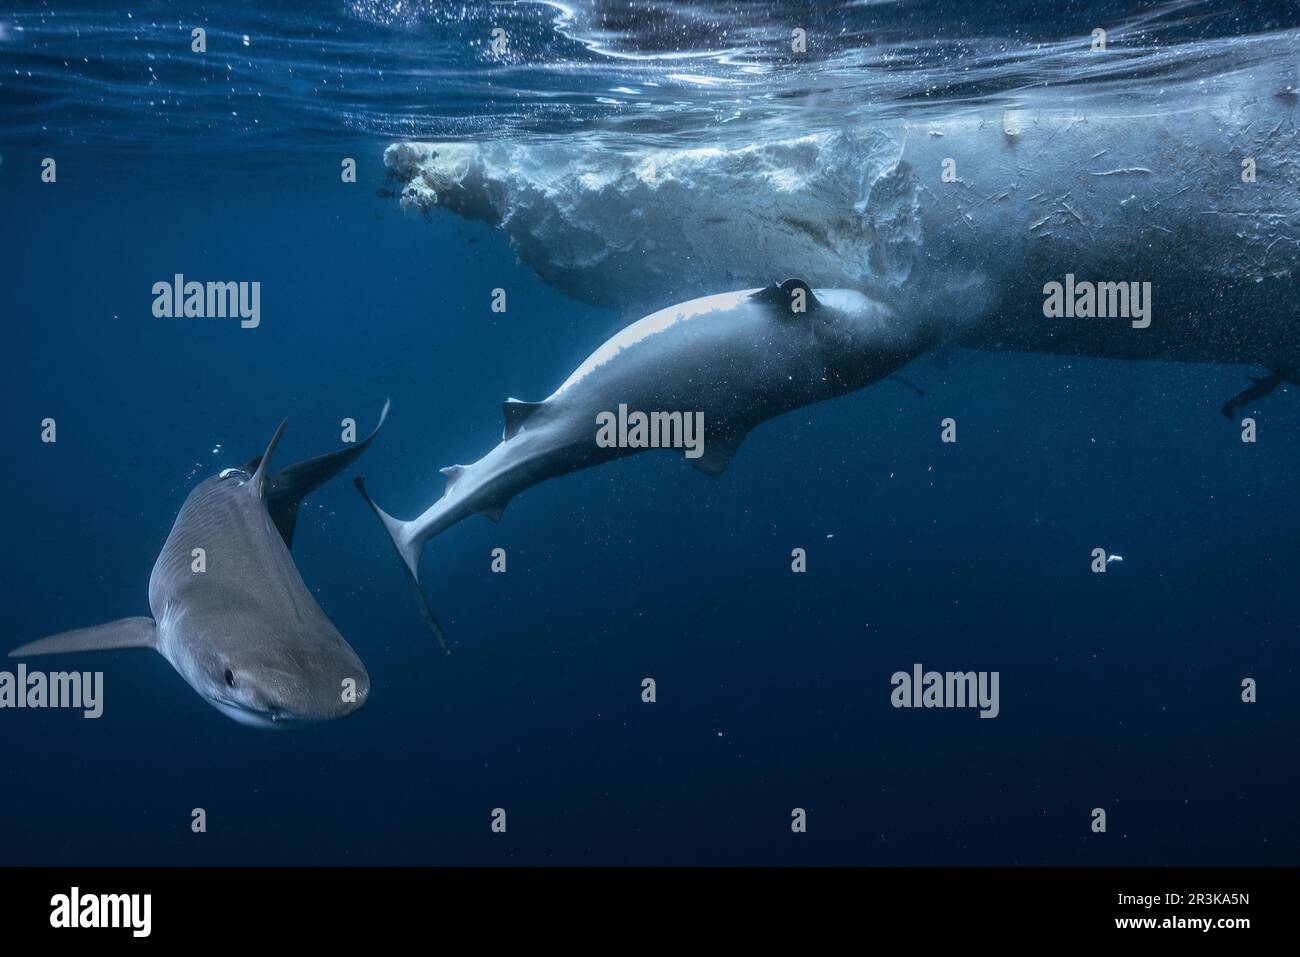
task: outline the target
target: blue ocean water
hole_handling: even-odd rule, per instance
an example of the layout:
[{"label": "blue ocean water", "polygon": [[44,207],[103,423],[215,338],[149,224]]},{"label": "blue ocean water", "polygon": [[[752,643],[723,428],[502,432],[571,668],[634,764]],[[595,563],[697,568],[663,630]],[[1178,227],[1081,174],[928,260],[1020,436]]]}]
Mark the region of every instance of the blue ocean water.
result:
[{"label": "blue ocean water", "polygon": [[[907,368],[923,397],[892,381],[761,425],[719,480],[703,478],[674,455],[640,456],[542,484],[514,500],[499,526],[475,517],[432,541],[421,578],[454,648],[444,657],[423,627],[385,535],[342,475],[306,500],[293,551],[306,583],[370,670],[369,704],[346,719],[283,735],[242,728],[203,703],[160,656],[136,650],[58,659],[58,666],[105,671],[105,713],[0,710],[1,861],[18,864],[1296,864],[1300,833],[1294,814],[1300,550],[1295,502],[1300,413],[1294,388],[1258,404],[1263,439],[1247,446],[1217,409],[1245,384],[1244,369],[964,352]],[[543,283],[488,224],[402,212],[386,190],[382,149],[405,137],[545,136],[612,123],[623,137],[702,137],[723,107],[707,94],[607,117],[597,101],[611,87],[662,72],[660,34],[703,48],[721,20],[768,23],[738,4],[663,25],[660,4],[555,29],[555,6],[333,4],[304,15],[293,6],[210,4],[192,12],[69,5],[1,13],[0,310],[6,321],[3,423],[10,453],[0,479],[7,644],[147,611],[148,571],[188,490],[200,479],[257,454],[285,415],[284,462],[335,448],[342,417],[366,429],[391,398],[391,420],[356,468],[393,513],[413,516],[442,491],[439,467],[480,457],[499,439],[501,399],[542,399],[594,348],[636,316],[584,304]],[[1099,5],[876,5],[848,31],[944,39],[918,68],[942,70],[952,37],[1033,45],[1087,29]],[[263,326],[153,318],[150,287],[174,274],[261,280]],[[994,669],[1001,674],[1001,715],[893,709],[889,676],[918,662],[939,669]],[[1217,36],[1295,26],[1271,8],[1228,18],[1216,5],[1189,5],[1168,33]],[[501,15],[550,68],[483,68],[475,46]],[[189,21],[210,22],[215,61],[185,68]],[[1103,576],[1087,568],[1097,544],[1125,559]],[[939,443],[940,419],[959,420],[959,443]],[[808,549],[809,573],[790,574],[793,547]],[[727,70],[722,54],[691,65],[690,73]],[[358,183],[340,181],[342,156],[358,159]],[[757,92],[750,130],[774,118]],[[40,182],[43,157],[58,158],[58,183]],[[509,573],[490,573],[492,549],[507,549]],[[492,289],[509,290],[510,312],[491,312]],[[1090,831],[1092,808],[1108,809],[1108,833]],[[1259,681],[1258,703],[1240,701],[1244,677]],[[58,443],[39,441],[45,417],[58,420]],[[791,833],[794,807],[808,810],[808,833]],[[488,827],[496,807],[510,814],[505,836]],[[656,678],[658,701],[641,702],[642,678]],[[191,833],[191,809],[202,807],[209,830]],[[611,65],[606,46],[643,54]],[[788,14],[831,17],[813,4]]]}]

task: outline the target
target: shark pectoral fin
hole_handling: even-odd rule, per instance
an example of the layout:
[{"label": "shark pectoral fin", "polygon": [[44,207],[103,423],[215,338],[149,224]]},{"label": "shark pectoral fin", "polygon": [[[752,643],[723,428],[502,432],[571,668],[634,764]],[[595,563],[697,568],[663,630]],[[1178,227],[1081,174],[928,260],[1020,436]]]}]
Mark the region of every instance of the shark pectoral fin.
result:
[{"label": "shark pectoral fin", "polygon": [[724,472],[743,441],[747,432],[734,436],[714,436],[706,438],[702,455],[690,461],[696,469],[711,477],[717,477]]},{"label": "shark pectoral fin", "polygon": [[157,648],[155,621],[149,617],[131,617],[96,626],[74,630],[37,640],[10,651],[8,657],[23,657],[89,651],[98,651],[134,648]]},{"label": "shark pectoral fin", "polygon": [[505,509],[509,503],[509,499],[504,501],[485,504],[475,508],[475,513],[487,518],[494,523],[499,523]]},{"label": "shark pectoral fin", "polygon": [[791,278],[779,284],[774,283],[752,294],[750,300],[774,306],[783,314],[796,317],[815,312],[821,308],[821,304],[814,294],[808,283],[803,280]]},{"label": "shark pectoral fin", "polygon": [[503,441],[513,438],[527,421],[540,409],[544,407],[545,402],[526,402],[511,398],[502,404],[502,411],[504,420]]},{"label": "shark pectoral fin", "polygon": [[[360,457],[373,441],[386,421],[390,403],[386,400],[378,423],[369,435],[360,441],[337,450],[295,463],[277,472],[267,480],[266,499],[267,508],[287,547],[291,547],[299,506],[305,497]],[[246,471],[254,471],[260,464],[260,457]]]}]

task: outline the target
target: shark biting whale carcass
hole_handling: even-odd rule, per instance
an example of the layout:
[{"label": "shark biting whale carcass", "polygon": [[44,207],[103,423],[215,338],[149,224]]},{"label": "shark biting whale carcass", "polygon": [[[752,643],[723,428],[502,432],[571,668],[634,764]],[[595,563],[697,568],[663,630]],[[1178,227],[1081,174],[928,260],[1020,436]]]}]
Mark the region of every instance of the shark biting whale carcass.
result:
[{"label": "shark biting whale carcass", "polygon": [[496,521],[516,494],[545,480],[651,448],[681,448],[693,420],[702,423],[699,445],[684,453],[696,468],[710,476],[721,475],[747,434],[764,421],[801,407],[860,389],[890,375],[928,347],[927,335],[897,318],[889,309],[854,290],[810,288],[803,280],[791,279],[768,286],[703,297],[662,309],[634,322],[600,346],[543,402],[506,401],[503,406],[505,425],[501,442],[478,462],[441,469],[447,483],[442,497],[418,517],[406,522],[393,517],[371,500],[362,477],[353,480],[387,530],[413,584],[417,581],[420,551],[427,540],[474,513]]},{"label": "shark biting whale carcass", "polygon": [[[564,140],[394,144],[385,155],[405,207],[446,211],[504,229],[521,260],[544,281],[579,299],[603,305],[641,303],[687,288],[729,288],[779,272],[800,280],[691,300],[647,315],[601,346],[545,402],[506,402],[503,441],[476,463],[448,467],[444,495],[414,520],[398,520],[372,502],[414,583],[423,542],[474,512],[496,520],[513,494],[541,481],[636,450],[599,446],[596,416],[617,408],[703,410],[706,448],[695,467],[716,476],[751,427],[785,411],[869,385],[936,346],[1123,359],[1261,365],[1272,373],[1227,403],[1226,412],[1295,378],[1300,360],[1300,84],[1296,75],[1300,36],[1289,33],[1233,41],[1233,46],[1131,63],[1133,83],[1113,82],[1094,89],[1024,89],[995,106],[981,101],[876,118],[869,124],[727,146],[602,149]],[[812,309],[792,315],[784,298],[804,290]],[[1218,73],[1196,73],[1191,66],[1220,54]]]},{"label": "shark biting whale carcass", "polygon": [[10,658],[137,647],[160,652],[199,695],[226,715],[248,726],[280,729],[342,717],[361,708],[367,699],[371,685],[365,667],[307,589],[289,552],[302,499],[358,458],[374,439],[389,412],[386,402],[379,423],[369,436],[345,448],[301,461],[272,474],[268,466],[286,425],[281,421],[264,454],[239,468],[227,468],[201,482],[188,495],[154,565],[147,590],[152,617],[133,617],[46,637],[12,650]]}]

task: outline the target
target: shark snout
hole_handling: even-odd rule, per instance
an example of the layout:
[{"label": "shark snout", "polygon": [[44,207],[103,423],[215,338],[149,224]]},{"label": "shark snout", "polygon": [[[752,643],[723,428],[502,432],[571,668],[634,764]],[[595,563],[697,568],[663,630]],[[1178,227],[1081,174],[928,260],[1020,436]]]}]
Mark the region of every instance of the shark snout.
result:
[{"label": "shark snout", "polygon": [[[353,692],[350,696],[341,693],[340,697],[345,709],[342,714],[350,714],[362,708],[368,699],[370,688],[370,680],[368,675],[362,667],[356,677]],[[341,682],[341,687],[346,690],[346,679]]]},{"label": "shark snout", "polygon": [[364,706],[369,696],[370,678],[358,661],[355,666],[331,669],[325,674],[305,676],[290,686],[292,692],[267,701],[268,710],[274,714],[277,721],[327,721],[350,715]]},{"label": "shark snout", "polygon": [[369,697],[370,679],[361,663],[354,658],[298,671],[272,666],[236,671],[221,700],[214,703],[229,715],[254,726],[282,728],[337,719],[353,713],[363,707]]}]

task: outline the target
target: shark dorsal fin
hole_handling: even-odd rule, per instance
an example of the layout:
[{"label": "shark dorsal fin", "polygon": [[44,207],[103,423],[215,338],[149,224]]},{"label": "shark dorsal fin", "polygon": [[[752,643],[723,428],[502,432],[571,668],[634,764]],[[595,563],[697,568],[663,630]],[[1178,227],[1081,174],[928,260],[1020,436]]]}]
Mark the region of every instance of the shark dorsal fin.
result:
[{"label": "shark dorsal fin", "polygon": [[511,398],[502,404],[502,411],[504,420],[503,441],[513,438],[530,418],[546,404],[542,402],[527,402]]},{"label": "shark dorsal fin", "polygon": [[287,418],[281,421],[270,441],[249,483],[252,493],[259,498],[263,497],[265,491],[269,462],[278,444],[287,425]]},{"label": "shark dorsal fin", "polygon": [[808,283],[801,279],[791,278],[781,283],[774,283],[752,294],[749,299],[777,307],[789,315],[796,316],[814,313],[822,307]]},{"label": "shark dorsal fin", "polygon": [[[292,547],[299,505],[303,499],[353,462],[369,447],[385,423],[391,403],[385,401],[378,423],[366,438],[337,450],[294,463],[268,476],[265,494],[266,506],[286,545]],[[251,474],[258,468],[261,458],[252,461],[244,470]]]}]

